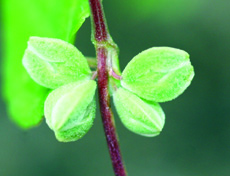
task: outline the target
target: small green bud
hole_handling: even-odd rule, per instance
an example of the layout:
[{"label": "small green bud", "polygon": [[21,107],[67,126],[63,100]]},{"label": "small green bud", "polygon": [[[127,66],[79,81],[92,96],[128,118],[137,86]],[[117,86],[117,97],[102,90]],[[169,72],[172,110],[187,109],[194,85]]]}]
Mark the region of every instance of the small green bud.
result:
[{"label": "small green bud", "polygon": [[169,101],[175,98],[181,94],[190,84],[194,76],[194,71],[189,59],[189,55],[184,51],[177,49],[166,47],[156,47],[148,49],[142,52],[136,56],[131,60],[123,71],[122,76],[121,85],[132,92],[145,99],[158,102],[162,102]]},{"label": "small green bud", "polygon": [[96,107],[95,100],[95,96],[96,82],[92,80],[85,80],[85,81],[69,83],[56,89],[49,94],[45,102],[45,115],[46,121],[48,125],[55,133],[57,139],[62,142],[76,141],[85,135],[91,127],[93,123],[95,116]]},{"label": "small green bud", "polygon": [[23,64],[29,74],[34,81],[43,86],[53,89],[68,83],[91,78],[90,77],[91,71],[88,65],[87,61],[80,51],[72,45],[66,42],[59,39],[46,38],[34,37],[30,37],[28,42],[28,46],[25,52],[23,59]]},{"label": "small green bud", "polygon": [[165,120],[165,116],[163,111],[159,104],[154,102],[151,102],[143,100],[134,94],[123,88],[120,88],[114,92],[113,98],[116,109],[120,118],[122,122],[125,126],[127,128],[131,131],[140,135],[151,137],[158,135],[161,131],[164,125]]}]

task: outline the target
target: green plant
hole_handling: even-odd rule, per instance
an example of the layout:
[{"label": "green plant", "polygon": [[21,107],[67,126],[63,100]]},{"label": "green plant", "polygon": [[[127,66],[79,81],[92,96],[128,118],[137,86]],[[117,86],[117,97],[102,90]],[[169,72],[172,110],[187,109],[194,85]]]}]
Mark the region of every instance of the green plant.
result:
[{"label": "green plant", "polygon": [[[118,56],[118,47],[113,41],[108,31],[102,6],[100,0],[89,0],[89,4],[84,0],[79,0],[65,3],[68,14],[74,14],[72,21],[61,37],[57,36],[49,38],[46,38],[51,36],[36,35],[40,37],[29,37],[28,46],[23,57],[23,64],[32,79],[27,79],[28,83],[18,91],[23,91],[23,95],[28,95],[28,90],[33,95],[24,100],[29,112],[33,112],[38,109],[38,113],[31,116],[31,113],[25,115],[16,108],[12,108],[12,115],[20,125],[27,128],[36,125],[40,120],[44,111],[47,124],[54,132],[57,139],[63,142],[76,141],[85,135],[92,125],[95,117],[96,106],[95,99],[96,83],[95,79],[97,79],[101,114],[107,141],[114,170],[115,175],[120,176],[125,176],[126,172],[123,164],[116,133],[113,117],[110,106],[110,95],[112,95],[115,106],[121,120],[125,127],[131,131],[140,135],[147,136],[157,136],[161,131],[165,122],[165,115],[158,102],[164,102],[172,100],[181,94],[189,85],[194,75],[193,68],[189,60],[189,55],[185,52],[181,50],[168,47],[154,47],[144,51],[133,58],[128,64],[122,73],[120,72]],[[89,59],[85,58],[74,46],[69,43],[73,40],[74,33],[79,29],[84,20],[89,14],[89,7],[91,8],[92,30],[92,40],[96,50],[97,60]],[[13,102],[16,98],[6,93],[6,97]],[[37,100],[35,105],[31,106],[29,100]],[[91,71],[90,67],[97,67],[97,71]],[[39,91],[34,91],[35,86]]]}]

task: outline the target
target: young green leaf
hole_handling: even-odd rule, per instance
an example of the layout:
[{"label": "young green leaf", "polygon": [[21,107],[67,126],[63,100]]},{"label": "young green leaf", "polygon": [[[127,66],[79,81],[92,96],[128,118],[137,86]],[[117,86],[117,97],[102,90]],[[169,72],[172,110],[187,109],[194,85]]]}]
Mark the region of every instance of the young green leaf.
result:
[{"label": "young green leaf", "polygon": [[154,47],[149,49],[142,52],[133,58],[128,64],[122,74],[122,78],[121,85],[127,89],[133,92],[139,96],[145,99],[158,102],[162,102],[169,101],[175,98],[181,94],[190,84],[194,76],[194,71],[189,59],[189,55],[184,51],[177,49],[166,47]]},{"label": "young green leaf", "polygon": [[32,80],[21,63],[23,54],[27,46],[26,42],[27,42],[30,36],[35,36],[57,38],[74,43],[75,34],[89,14],[89,7],[88,0],[31,0],[1,0],[1,11],[3,26],[3,40],[4,54],[2,67],[3,75],[3,80],[2,84],[4,97],[7,104],[7,108],[9,113],[9,117],[18,125],[23,128],[29,128],[38,124],[41,120],[43,116],[45,98],[47,97],[48,89],[37,84]]},{"label": "young green leaf", "polygon": [[63,142],[75,141],[79,139],[85,135],[88,131],[92,125],[95,117],[95,111],[96,107],[95,100],[95,96],[96,82],[92,80],[85,80],[85,81],[69,83],[56,89],[50,93],[45,102],[45,115],[46,121],[48,125],[55,133],[56,138],[60,141]]},{"label": "young green leaf", "polygon": [[134,94],[123,88],[120,88],[114,92],[113,98],[116,109],[120,118],[122,122],[125,126],[127,128],[131,131],[140,135],[151,137],[158,135],[161,131],[164,125],[165,120],[165,116],[163,111],[158,103],[152,102],[147,101],[143,100]]},{"label": "young green leaf", "polygon": [[28,47],[25,52],[23,59],[23,64],[30,75],[34,80],[34,81],[43,86],[53,89],[68,83],[91,78],[90,77],[91,72],[86,59],[74,46],[62,40],[58,39],[45,38],[35,37],[31,37],[28,43]]}]

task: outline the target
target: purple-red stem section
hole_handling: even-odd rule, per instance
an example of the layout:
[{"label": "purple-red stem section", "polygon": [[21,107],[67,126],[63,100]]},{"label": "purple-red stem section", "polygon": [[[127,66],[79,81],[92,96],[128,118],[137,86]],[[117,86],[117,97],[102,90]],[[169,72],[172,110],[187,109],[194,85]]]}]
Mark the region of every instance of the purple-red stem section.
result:
[{"label": "purple-red stem section", "polygon": [[91,9],[91,16],[94,29],[94,36],[98,62],[97,73],[98,71],[98,82],[99,98],[101,115],[105,134],[113,166],[114,172],[116,176],[126,176],[126,172],[123,163],[118,141],[112,113],[110,105],[110,97],[108,87],[108,79],[109,79],[108,75],[109,69],[107,66],[108,48],[105,46],[111,41],[108,41],[110,36],[107,29],[103,12],[103,8],[100,0],[89,0]]},{"label": "purple-red stem section", "polygon": [[97,42],[106,41],[108,38],[108,33],[106,28],[106,24],[105,21],[102,7],[101,2],[100,0],[89,0],[91,9],[92,16],[90,17],[93,18],[94,32],[94,37]]},{"label": "purple-red stem section", "polygon": [[108,88],[108,72],[106,66],[107,53],[105,48],[98,48],[97,53],[97,57],[100,58],[100,62],[98,62],[98,82],[99,94],[100,108],[103,124],[107,142],[114,170],[116,176],[126,176],[126,174],[122,161],[121,153],[119,147],[119,145],[115,129],[115,126],[113,120],[113,115],[110,106],[110,98]]}]

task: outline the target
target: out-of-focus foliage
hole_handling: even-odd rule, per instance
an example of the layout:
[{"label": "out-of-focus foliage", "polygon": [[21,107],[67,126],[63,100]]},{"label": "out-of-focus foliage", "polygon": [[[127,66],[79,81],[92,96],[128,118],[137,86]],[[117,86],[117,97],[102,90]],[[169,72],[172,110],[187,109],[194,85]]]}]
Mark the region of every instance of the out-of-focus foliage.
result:
[{"label": "out-of-focus foliage", "polygon": [[174,22],[182,19],[185,20],[187,19],[196,13],[196,11],[202,8],[203,2],[204,1],[198,0],[188,1],[184,4],[184,0],[141,0],[143,1],[136,0],[131,1],[133,2],[127,1],[119,1],[119,5],[123,7],[125,9],[129,9],[129,18],[140,20],[142,19],[151,18],[152,16],[156,16],[160,20],[162,20],[170,22]]},{"label": "out-of-focus foliage", "polygon": [[89,16],[89,6],[87,0],[68,0],[70,1],[62,0],[32,0],[34,1],[26,0],[2,0],[3,20],[4,53],[3,74],[3,85],[4,97],[7,102],[10,115],[15,122],[23,128],[28,128],[37,124],[41,119],[43,115],[43,111],[44,101],[47,95],[48,91],[47,89],[38,85],[32,80],[26,72],[24,67],[22,65],[22,57],[26,48],[28,40],[30,36],[38,36],[62,39],[72,43],[76,32],[85,20],[85,18]]}]

